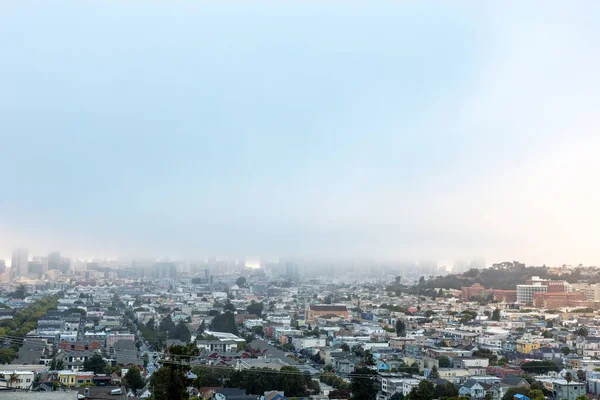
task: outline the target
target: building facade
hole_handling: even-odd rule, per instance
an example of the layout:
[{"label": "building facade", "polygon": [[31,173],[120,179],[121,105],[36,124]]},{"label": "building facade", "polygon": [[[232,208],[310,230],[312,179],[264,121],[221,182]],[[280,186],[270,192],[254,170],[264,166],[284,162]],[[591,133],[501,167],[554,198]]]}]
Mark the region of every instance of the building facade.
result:
[{"label": "building facade", "polygon": [[536,283],[531,285],[517,285],[516,289],[517,291],[517,303],[524,304],[532,304],[533,300],[533,294],[543,292],[548,292],[548,286]]}]

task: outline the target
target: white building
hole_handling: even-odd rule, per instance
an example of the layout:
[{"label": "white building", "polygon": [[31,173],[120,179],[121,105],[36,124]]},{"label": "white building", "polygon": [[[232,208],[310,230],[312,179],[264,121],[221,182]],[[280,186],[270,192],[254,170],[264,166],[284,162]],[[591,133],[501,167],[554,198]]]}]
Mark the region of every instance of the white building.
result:
[{"label": "white building", "polygon": [[34,381],[35,375],[36,374],[32,371],[4,370],[0,370],[0,388],[8,388],[29,389]]},{"label": "white building", "polygon": [[533,297],[534,293],[543,292],[548,292],[548,285],[542,285],[539,283],[535,283],[531,285],[516,285],[517,291],[517,303],[524,304],[531,304],[533,301]]}]

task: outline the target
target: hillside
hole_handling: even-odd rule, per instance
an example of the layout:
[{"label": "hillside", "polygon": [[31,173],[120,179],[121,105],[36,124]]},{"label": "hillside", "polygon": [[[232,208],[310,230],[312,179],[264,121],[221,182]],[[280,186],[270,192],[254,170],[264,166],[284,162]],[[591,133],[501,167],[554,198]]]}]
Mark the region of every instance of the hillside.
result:
[{"label": "hillside", "polygon": [[502,289],[515,289],[517,284],[522,284],[532,276],[538,276],[542,278],[546,278],[550,277],[547,267],[528,267],[519,262],[516,261],[512,262],[505,262],[493,265],[490,268],[481,270],[473,269],[461,274],[453,274],[445,276],[439,276],[433,279],[418,284],[423,289],[443,288],[448,289],[459,289],[464,286],[469,286],[475,283],[479,283],[487,288]]}]

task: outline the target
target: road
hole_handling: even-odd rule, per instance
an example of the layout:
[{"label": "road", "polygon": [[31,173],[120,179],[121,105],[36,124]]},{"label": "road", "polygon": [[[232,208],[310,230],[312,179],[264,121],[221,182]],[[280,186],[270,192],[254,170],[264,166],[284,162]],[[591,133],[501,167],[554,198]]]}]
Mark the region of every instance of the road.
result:
[{"label": "road", "polygon": [[255,349],[261,349],[259,350],[267,349],[267,357],[278,358],[286,362],[291,365],[297,365],[300,363],[294,359],[290,357],[286,357],[287,354],[293,354],[291,353],[287,353],[275,347],[276,346],[269,345],[267,341],[260,339],[256,339],[251,342],[250,346]]},{"label": "road", "polygon": [[142,333],[138,330],[137,332],[138,338],[142,339],[142,343],[140,347],[140,357],[143,357],[144,354],[148,354],[148,362],[147,369],[146,367],[148,373],[147,377],[149,378],[156,370],[154,352],[150,351],[148,347],[147,343],[141,334]]}]

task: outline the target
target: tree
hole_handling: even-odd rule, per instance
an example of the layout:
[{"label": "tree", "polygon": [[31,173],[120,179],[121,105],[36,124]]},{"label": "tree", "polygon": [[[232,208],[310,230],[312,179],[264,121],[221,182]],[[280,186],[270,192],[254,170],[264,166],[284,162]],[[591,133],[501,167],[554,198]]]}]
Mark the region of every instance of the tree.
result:
[{"label": "tree", "polygon": [[127,372],[124,377],[124,383],[127,388],[136,391],[143,388],[145,386],[145,382],[141,375],[139,368],[136,366],[132,366],[134,367],[129,368]]},{"label": "tree", "polygon": [[206,327],[205,321],[204,318],[199,326],[198,330],[198,334],[201,335],[205,332],[206,328]]},{"label": "tree", "polygon": [[361,367],[356,369],[355,373],[351,379],[351,384],[352,400],[373,400],[375,399],[379,389],[376,377],[376,372],[367,367]]},{"label": "tree", "polygon": [[23,284],[20,284],[15,291],[8,293],[7,297],[14,299],[24,299],[26,296],[26,290]]},{"label": "tree", "polygon": [[390,398],[390,400],[404,400],[404,396],[402,392],[395,392]]},{"label": "tree", "polygon": [[144,353],[142,357],[143,364],[144,368],[147,368],[149,362],[149,358],[148,353]]},{"label": "tree", "polygon": [[246,285],[247,281],[245,277],[239,277],[238,279],[237,277],[236,284],[240,287],[242,287]]},{"label": "tree", "polygon": [[226,332],[238,335],[238,330],[235,321],[234,315],[230,312],[226,312],[221,314],[215,315],[211,324],[211,330],[219,332]]},{"label": "tree", "polygon": [[367,366],[371,366],[375,365],[375,363],[371,350],[365,350],[364,354],[363,355],[363,364]]},{"label": "tree", "polygon": [[531,361],[523,364],[522,369],[526,372],[532,374],[546,374],[551,371],[559,371],[558,365],[552,361]]},{"label": "tree", "polygon": [[256,335],[262,336],[264,333],[264,327],[261,325],[257,325],[252,328],[252,332]]},{"label": "tree", "polygon": [[154,330],[155,326],[155,320],[152,316],[152,318],[150,318],[146,324],[146,326],[149,330],[150,329]]},{"label": "tree", "polygon": [[444,355],[443,355],[438,359],[439,363],[439,367],[442,368],[448,368],[452,366],[451,362],[448,356]]},{"label": "tree", "polygon": [[513,400],[514,396],[517,394],[521,394],[527,396],[529,395],[530,389],[525,387],[512,387],[507,390],[505,394],[503,395],[502,400]]},{"label": "tree", "polygon": [[350,350],[350,348],[348,344],[347,343],[343,343],[341,346],[341,350],[345,352],[349,352]]},{"label": "tree", "polygon": [[15,373],[14,372],[10,375],[9,380],[9,386],[12,388],[14,384],[15,382],[16,384],[19,380],[19,376]]},{"label": "tree", "polygon": [[580,369],[576,372],[577,378],[580,382],[582,382],[586,380],[586,372]]},{"label": "tree", "polygon": [[570,348],[565,346],[566,347],[562,347],[560,351],[566,356],[567,355],[570,353]]},{"label": "tree", "polygon": [[182,321],[181,321],[173,328],[168,332],[168,338],[171,339],[176,339],[181,341],[187,343],[191,340],[191,334],[186,324]]},{"label": "tree", "polygon": [[396,332],[399,337],[405,337],[406,335],[406,325],[402,320],[398,319],[396,322],[395,326]]},{"label": "tree", "polygon": [[436,385],[435,390],[435,398],[442,398],[444,397],[449,398],[458,396],[459,394],[457,387],[453,383],[449,382],[447,382],[442,384]]},{"label": "tree", "polygon": [[83,364],[84,371],[92,371],[96,374],[102,374],[107,364],[104,360],[101,355],[97,354],[93,354],[88,360],[86,360]]},{"label": "tree", "polygon": [[583,337],[587,337],[588,335],[588,330],[585,326],[581,326],[576,332],[577,335]]},{"label": "tree", "polygon": [[552,338],[553,336],[551,332],[547,330],[544,330],[541,335],[542,337],[547,338]]},{"label": "tree", "polygon": [[429,376],[430,379],[439,379],[439,373],[437,367],[434,365],[431,370]]},{"label": "tree", "polygon": [[262,302],[256,302],[253,300],[249,306],[248,304],[247,310],[249,314],[254,314],[259,316],[262,314],[264,306]]},{"label": "tree", "polygon": [[163,332],[167,332],[175,327],[175,324],[172,319],[170,315],[167,315],[166,317],[162,319],[159,325],[159,330]]},{"label": "tree", "polygon": [[495,308],[492,314],[491,320],[492,319],[494,321],[500,321],[500,310],[497,308]]},{"label": "tree", "polygon": [[282,344],[282,348],[286,351],[291,352],[295,351],[295,346],[291,343],[287,343],[283,345]]},{"label": "tree", "polygon": [[192,384],[192,380],[188,378],[186,374],[190,369],[189,363],[190,357],[199,356],[199,349],[193,344],[185,346],[170,346],[168,350],[169,355],[168,359],[161,361],[162,367],[152,374],[149,385],[151,391],[154,399],[175,400],[187,400],[188,396],[187,387]]},{"label": "tree", "polygon": [[564,377],[564,379],[568,382],[566,383],[570,383],[573,379],[573,376],[571,372],[566,372],[566,373]]},{"label": "tree", "polygon": [[[330,392],[329,393],[329,399],[348,399],[351,397],[351,393],[349,390],[345,389],[336,389]],[[395,400],[403,400],[403,396],[402,399],[392,399]]]},{"label": "tree", "polygon": [[433,400],[435,393],[435,388],[432,382],[425,380],[421,380],[417,386],[413,388],[407,396],[408,400]]},{"label": "tree", "polygon": [[539,389],[529,390],[528,397],[532,400],[545,400],[545,396],[542,390]]},{"label": "tree", "polygon": [[223,308],[224,311],[227,312],[231,312],[231,313],[235,312],[235,306],[233,305],[229,299],[227,299],[226,303]]},{"label": "tree", "polygon": [[395,282],[396,284],[400,284],[401,280],[402,277],[400,276],[396,276],[395,278]]}]

